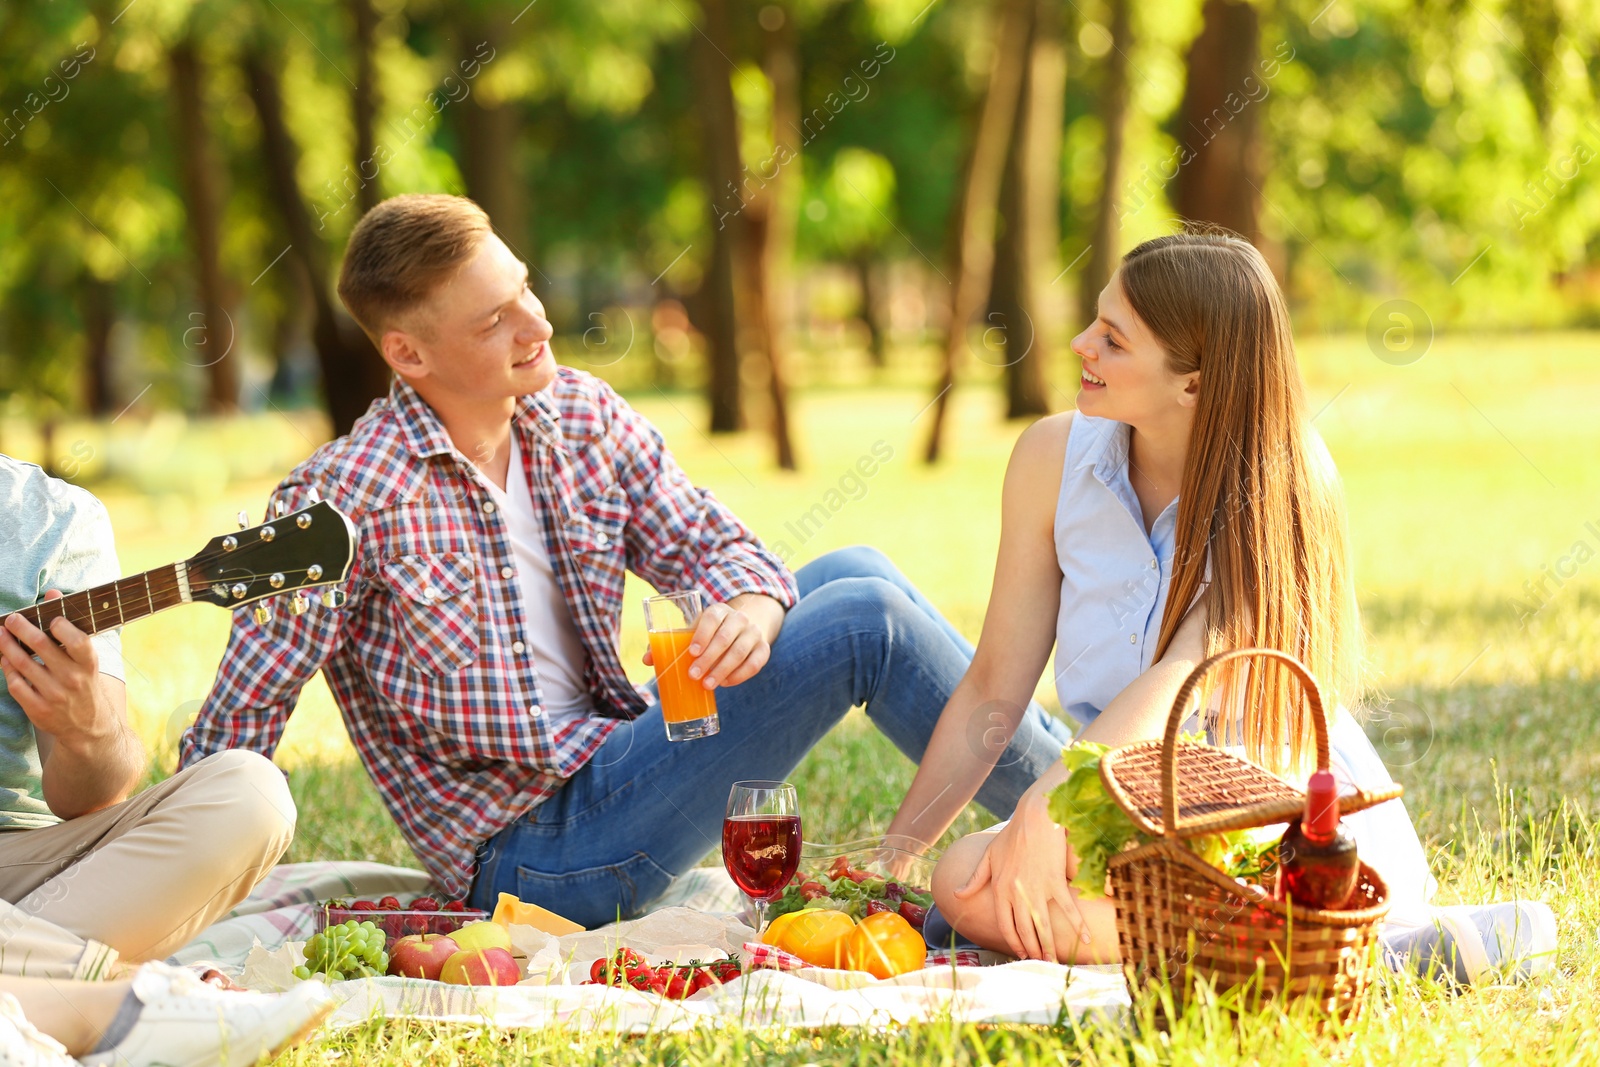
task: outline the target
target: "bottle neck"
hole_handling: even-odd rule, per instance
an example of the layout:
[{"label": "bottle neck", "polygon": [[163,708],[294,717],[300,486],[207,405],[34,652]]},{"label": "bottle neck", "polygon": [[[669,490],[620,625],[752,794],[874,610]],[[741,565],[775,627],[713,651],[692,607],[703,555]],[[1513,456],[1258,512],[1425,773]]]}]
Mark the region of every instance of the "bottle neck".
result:
[{"label": "bottle neck", "polygon": [[1313,774],[1308,785],[1306,807],[1302,820],[1302,831],[1310,839],[1319,843],[1329,841],[1336,836],[1340,818],[1337,784],[1332,772],[1320,770]]}]

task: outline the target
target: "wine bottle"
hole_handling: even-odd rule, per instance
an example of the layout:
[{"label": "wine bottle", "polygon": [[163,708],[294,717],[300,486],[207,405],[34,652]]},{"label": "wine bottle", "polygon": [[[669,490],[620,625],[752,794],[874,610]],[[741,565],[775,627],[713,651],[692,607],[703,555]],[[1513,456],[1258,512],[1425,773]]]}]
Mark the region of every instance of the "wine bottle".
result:
[{"label": "wine bottle", "polygon": [[1310,777],[1304,814],[1289,825],[1280,842],[1276,899],[1291,899],[1294,904],[1315,909],[1342,909],[1354,890],[1359,876],[1359,861],[1355,839],[1341,823],[1336,779],[1329,770],[1318,770]]}]

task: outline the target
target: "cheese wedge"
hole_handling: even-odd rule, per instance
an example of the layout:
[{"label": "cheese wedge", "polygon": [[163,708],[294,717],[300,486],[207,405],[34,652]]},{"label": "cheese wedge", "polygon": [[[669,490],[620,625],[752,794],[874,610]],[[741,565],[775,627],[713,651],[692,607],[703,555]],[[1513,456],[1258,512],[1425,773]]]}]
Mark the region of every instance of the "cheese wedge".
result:
[{"label": "cheese wedge", "polygon": [[583,931],[585,927],[539,906],[523,902],[510,893],[500,893],[491,921],[506,926],[514,924],[527,925],[556,937]]}]

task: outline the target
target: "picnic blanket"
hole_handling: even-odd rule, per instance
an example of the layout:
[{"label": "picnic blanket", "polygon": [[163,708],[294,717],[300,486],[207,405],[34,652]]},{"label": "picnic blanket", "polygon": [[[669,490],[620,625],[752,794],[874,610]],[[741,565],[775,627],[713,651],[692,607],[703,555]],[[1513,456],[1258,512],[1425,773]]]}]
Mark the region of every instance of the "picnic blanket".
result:
[{"label": "picnic blanket", "polygon": [[[637,1033],[731,1024],[812,1027],[839,1025],[887,1026],[941,1018],[964,1022],[1054,1023],[1066,1016],[1119,1016],[1129,1004],[1122,977],[1117,967],[1069,967],[1032,960],[978,967],[962,956],[886,981],[863,974],[808,968],[751,970],[738,980],[678,1003],[630,989],[583,985],[589,963],[622,942],[638,949],[654,962],[732,955],[751,960],[744,943],[755,938],[741,916],[743,897],[721,868],[697,868],[679,879],[646,917],[556,939],[529,927],[512,926],[513,941],[528,961],[529,979],[515,987],[463,987],[400,977],[343,981],[331,987],[341,1002],[329,1024],[356,1025],[377,1015],[531,1028],[559,1024]],[[301,960],[300,944],[315,931],[315,902],[332,897],[403,895],[429,891],[428,877],[420,871],[365,862],[322,862],[278,866],[245,902],[174,956],[178,962],[212,962],[255,989],[284,988],[293,980],[288,971]]]}]

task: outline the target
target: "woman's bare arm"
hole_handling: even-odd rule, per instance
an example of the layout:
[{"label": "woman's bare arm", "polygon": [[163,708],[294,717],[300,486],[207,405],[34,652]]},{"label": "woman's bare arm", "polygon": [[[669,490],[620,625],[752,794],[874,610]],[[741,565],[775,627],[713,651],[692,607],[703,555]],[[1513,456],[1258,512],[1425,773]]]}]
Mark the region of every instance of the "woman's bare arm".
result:
[{"label": "woman's bare arm", "polygon": [[1046,665],[1054,639],[1061,580],[1054,542],[1055,487],[1059,486],[1071,413],[1033,423],[1019,438],[1009,462],[1002,494],[1002,532],[991,595],[973,662],[942,711],[914,779],[886,833],[885,843],[921,850],[939,839],[977,792],[1016,731]]}]

